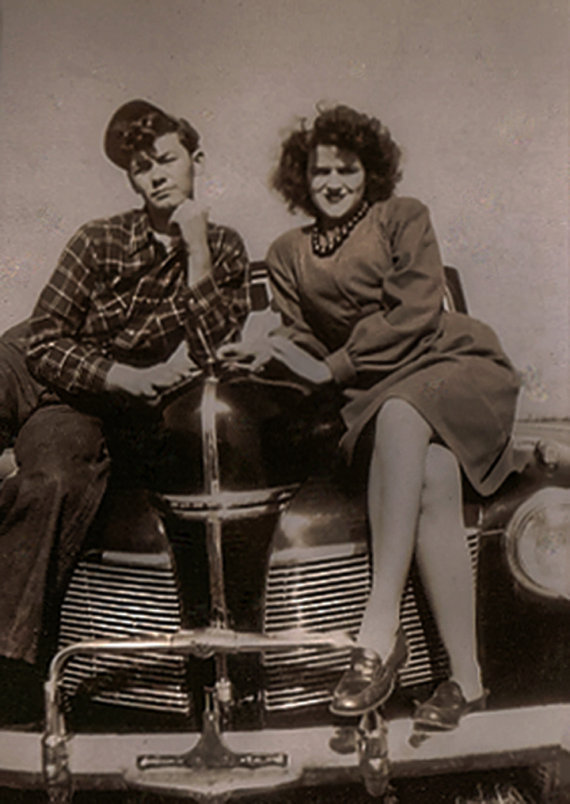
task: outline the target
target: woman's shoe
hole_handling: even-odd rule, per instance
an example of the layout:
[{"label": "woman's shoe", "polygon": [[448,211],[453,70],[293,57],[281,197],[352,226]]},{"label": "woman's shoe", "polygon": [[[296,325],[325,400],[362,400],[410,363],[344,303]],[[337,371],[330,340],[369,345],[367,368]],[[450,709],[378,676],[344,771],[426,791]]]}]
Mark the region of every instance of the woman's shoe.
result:
[{"label": "woman's shoe", "polygon": [[457,727],[461,718],[468,713],[485,710],[488,693],[486,689],[481,697],[468,701],[466,700],[460,686],[454,681],[446,681],[439,684],[430,698],[423,703],[418,704],[413,716],[415,729],[440,730],[451,730]]},{"label": "woman's shoe", "polygon": [[400,628],[397,633],[396,640],[393,651],[384,663],[375,651],[357,647],[353,648],[350,667],[342,676],[333,694],[330,710],[334,715],[349,716],[360,715],[381,705],[391,694],[395,685],[398,670],[404,665],[408,657],[408,647],[403,630]]}]

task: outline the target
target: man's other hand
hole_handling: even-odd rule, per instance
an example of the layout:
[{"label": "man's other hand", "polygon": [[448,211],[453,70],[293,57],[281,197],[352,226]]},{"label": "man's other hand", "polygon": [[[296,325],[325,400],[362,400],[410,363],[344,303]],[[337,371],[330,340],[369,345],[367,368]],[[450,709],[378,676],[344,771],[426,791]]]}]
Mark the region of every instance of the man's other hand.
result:
[{"label": "man's other hand", "polygon": [[147,368],[138,368],[120,363],[114,363],[107,374],[106,385],[106,390],[115,392],[120,391],[139,397],[154,398],[161,392],[195,373],[198,369],[196,363],[188,356],[186,343],[182,342],[175,352],[166,361]]}]

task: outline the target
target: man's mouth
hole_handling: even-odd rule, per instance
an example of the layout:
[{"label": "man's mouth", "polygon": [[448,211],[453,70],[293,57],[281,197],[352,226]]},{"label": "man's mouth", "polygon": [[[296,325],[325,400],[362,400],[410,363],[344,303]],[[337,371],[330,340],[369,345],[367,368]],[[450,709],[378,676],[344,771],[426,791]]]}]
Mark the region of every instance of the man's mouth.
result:
[{"label": "man's mouth", "polygon": [[161,189],[151,193],[151,198],[154,200],[160,200],[170,195],[171,190],[169,189]]}]

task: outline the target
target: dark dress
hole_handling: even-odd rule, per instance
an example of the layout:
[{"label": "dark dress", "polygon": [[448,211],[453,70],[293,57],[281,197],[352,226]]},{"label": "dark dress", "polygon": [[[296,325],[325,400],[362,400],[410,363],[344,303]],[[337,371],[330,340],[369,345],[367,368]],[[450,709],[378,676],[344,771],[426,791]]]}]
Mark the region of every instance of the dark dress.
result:
[{"label": "dark dress", "polygon": [[347,429],[340,443],[350,459],[362,431],[389,397],[403,398],[417,409],[456,456],[472,486],[482,494],[492,494],[510,472],[518,468],[510,440],[520,381],[494,333],[488,326],[464,314],[443,310],[444,273],[439,250],[426,206],[414,199],[394,197],[374,205],[342,244],[330,257],[314,256],[311,246],[310,227],[296,228],[279,237],[269,249],[267,259],[275,301],[285,323],[283,333],[315,356],[325,359],[346,400],[341,412]]}]

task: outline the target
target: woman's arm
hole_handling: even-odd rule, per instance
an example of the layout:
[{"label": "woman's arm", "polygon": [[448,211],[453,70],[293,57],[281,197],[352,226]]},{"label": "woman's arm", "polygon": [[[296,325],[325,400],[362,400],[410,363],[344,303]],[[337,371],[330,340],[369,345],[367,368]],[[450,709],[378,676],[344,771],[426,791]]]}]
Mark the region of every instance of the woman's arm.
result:
[{"label": "woman's arm", "polygon": [[427,208],[417,200],[394,198],[387,206],[388,216],[385,224],[392,252],[392,264],[388,273],[383,279],[382,308],[360,319],[355,325],[344,346],[327,357],[326,361],[336,381],[341,384],[347,384],[354,380],[359,371],[392,371],[420,351],[425,338],[430,338],[436,331],[442,310],[444,287],[444,272],[439,250]]},{"label": "woman's arm", "polygon": [[277,329],[274,334],[287,338],[316,357],[323,358],[328,355],[329,351],[325,345],[315,336],[311,328],[306,322],[303,315],[294,268],[294,255],[289,247],[284,249],[281,238],[271,246],[266,257],[272,292],[276,307],[282,315],[283,326]]},{"label": "woman's arm", "polygon": [[[303,317],[293,266],[294,256],[288,248],[280,249],[280,241],[276,241],[270,248],[266,259],[275,307],[279,312],[268,311],[251,326],[244,328],[241,341],[221,347],[217,353],[219,358],[248,366],[250,370],[256,371],[273,358],[288,366],[294,373],[314,384],[321,384],[331,380],[331,373],[322,358],[328,354],[328,349],[315,336]],[[278,324],[284,319],[286,323]]]}]

